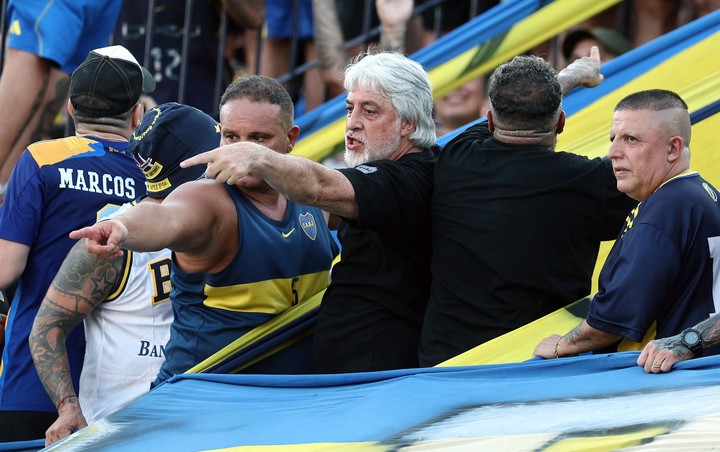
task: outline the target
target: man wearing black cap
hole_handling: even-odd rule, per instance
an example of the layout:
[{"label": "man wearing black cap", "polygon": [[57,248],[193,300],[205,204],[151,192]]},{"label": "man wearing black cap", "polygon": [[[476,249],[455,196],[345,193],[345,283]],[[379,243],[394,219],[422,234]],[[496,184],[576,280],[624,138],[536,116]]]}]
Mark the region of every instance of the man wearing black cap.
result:
[{"label": "man wearing black cap", "polygon": [[[100,260],[86,250],[85,241],[81,240],[71,249],[46,295],[36,317],[29,341],[36,368],[43,384],[53,400],[57,402],[67,393],[75,393],[68,371],[58,372],[57,363],[66,361],[66,354],[62,347],[51,347],[51,341],[63,341],[74,327],[84,320],[87,339],[87,349],[80,379],[79,397],[67,401],[58,409],[59,419],[46,431],[46,446],[110,414],[148,391],[165,357],[164,351],[173,315],[170,303],[170,250],[137,253],[129,252],[109,260]],[[148,194],[140,203],[159,203],[175,188],[202,175],[202,167],[180,169],[179,164],[182,160],[218,146],[220,136],[217,122],[206,114],[192,107],[175,103],[166,103],[150,110],[132,135],[129,148],[147,178]],[[118,213],[130,208],[134,203],[123,206]]]},{"label": "man wearing black cap", "polygon": [[[34,368],[28,348],[28,338],[34,318],[51,281],[74,242],[67,235],[72,230],[94,222],[105,213],[144,194],[143,177],[128,150],[128,140],[143,115],[143,108],[138,102],[141,94],[152,90],[154,82],[126,49],[116,46],[93,50],[71,76],[68,110],[75,120],[75,136],[32,144],[23,153],[14,169],[0,214],[0,290],[17,281],[19,286],[12,300],[6,328],[6,341],[0,377],[0,441],[14,441],[40,438],[56,418],[58,407],[75,397],[74,393],[63,394],[59,402],[53,402],[45,392]],[[82,329],[76,329],[68,338],[66,345],[73,381],[77,384],[82,362],[85,343]]]}]

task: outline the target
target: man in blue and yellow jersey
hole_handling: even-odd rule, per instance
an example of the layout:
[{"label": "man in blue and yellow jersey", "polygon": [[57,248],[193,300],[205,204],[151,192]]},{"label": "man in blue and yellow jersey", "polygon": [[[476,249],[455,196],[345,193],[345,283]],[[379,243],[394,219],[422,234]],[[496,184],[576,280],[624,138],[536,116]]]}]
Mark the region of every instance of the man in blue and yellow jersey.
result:
[{"label": "man in blue and yellow jersey", "polygon": [[[711,344],[703,344],[705,331],[690,328],[717,313],[717,259],[720,252],[720,208],[718,191],[690,167],[691,122],[686,103],[678,94],[668,90],[653,89],[630,94],[618,103],[613,116],[608,155],[612,162],[618,189],[640,203],[628,216],[599,275],[599,290],[590,304],[586,318],[574,329],[562,336],[556,334],[545,339],[536,347],[535,354],[547,358],[557,358],[591,351],[600,353],[639,348],[638,343],[654,338],[682,334],[678,339],[686,338],[686,348],[694,356],[717,353],[717,348],[707,349]],[[666,355],[640,361],[648,372],[669,371],[672,363]]]},{"label": "man in blue and yellow jersey", "polygon": [[[123,214],[70,234],[74,238],[87,237],[88,250],[100,256],[117,256],[123,248],[136,251],[146,251],[167,248],[173,250],[171,299],[174,315],[169,341],[165,349],[166,360],[161,367],[156,384],[189,369],[255,327],[325,289],[328,284],[331,265],[337,250],[321,210],[293,203],[257,175],[252,174],[232,184],[225,184],[206,179],[186,183],[174,191],[160,204],[139,204]],[[291,151],[299,134],[299,128],[293,124],[293,103],[287,91],[274,79],[261,75],[238,79],[225,90],[220,103],[221,144],[249,141],[262,144],[283,155]],[[147,162],[146,173],[153,170],[153,162]]]},{"label": "man in blue and yellow jersey", "polygon": [[[52,279],[74,242],[68,238],[69,231],[95,222],[102,215],[145,193],[144,178],[128,149],[128,140],[145,112],[139,100],[142,93],[152,91],[155,82],[127,50],[119,46],[94,49],[71,76],[68,109],[75,122],[75,136],[32,144],[22,154],[12,174],[0,216],[0,290],[18,281],[18,287],[12,300],[6,326],[6,341],[0,377],[0,442],[41,438],[57,416],[57,407],[44,390],[34,367],[28,346],[28,337],[37,311]],[[76,384],[80,373],[85,345],[82,329],[76,329],[67,342],[71,372]],[[60,406],[76,395],[66,393],[60,401]]]}]

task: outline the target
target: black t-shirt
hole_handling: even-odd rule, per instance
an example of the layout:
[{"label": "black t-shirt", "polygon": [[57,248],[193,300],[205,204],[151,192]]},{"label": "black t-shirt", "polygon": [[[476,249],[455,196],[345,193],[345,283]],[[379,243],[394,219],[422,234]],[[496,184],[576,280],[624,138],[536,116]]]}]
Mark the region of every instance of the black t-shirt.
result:
[{"label": "black t-shirt", "polygon": [[340,170],[353,185],[359,209],[358,221],[343,221],[337,234],[342,244],[341,261],[333,268],[331,283],[326,292],[321,306],[315,338],[317,370],[321,372],[345,372],[378,370],[417,366],[417,346],[430,286],[430,199],[432,191],[432,171],[438,149],[405,155],[397,161],[383,160]]},{"label": "black t-shirt", "polygon": [[432,207],[433,231],[433,283],[420,346],[420,365],[434,365],[543,316],[589,294],[600,241],[614,239],[628,213],[637,203],[617,190],[610,160],[603,158],[589,158],[536,146],[508,145],[495,140],[484,123],[472,127],[449,143],[440,154],[435,171]]}]

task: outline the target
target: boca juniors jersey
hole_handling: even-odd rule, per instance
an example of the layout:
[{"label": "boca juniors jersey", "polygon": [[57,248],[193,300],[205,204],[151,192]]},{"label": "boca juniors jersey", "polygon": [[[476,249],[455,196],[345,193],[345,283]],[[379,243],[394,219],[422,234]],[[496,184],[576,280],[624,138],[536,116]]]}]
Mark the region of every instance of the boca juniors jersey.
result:
[{"label": "boca juniors jersey", "polygon": [[[56,274],[65,256],[75,242],[67,236],[72,230],[91,225],[107,213],[145,193],[144,177],[127,150],[127,142],[103,140],[91,137],[69,137],[61,139],[40,142],[30,145],[19,159],[10,178],[4,203],[0,209],[0,238],[29,246],[30,251],[9,311],[5,334],[6,340],[0,377],[0,411],[22,410],[56,412],[56,408],[39,380],[29,351],[28,338],[35,316],[48,287]],[[69,336],[66,343],[74,383],[77,387],[84,351],[84,337],[82,328],[76,328]]]},{"label": "boca juniors jersey", "polygon": [[713,267],[720,265],[720,213],[717,190],[695,172],[687,172],[669,180],[634,209],[628,217],[606,261],[599,278],[599,291],[590,304],[587,322],[595,328],[620,335],[640,343],[655,323],[657,338],[676,334],[716,313],[717,309],[713,295],[714,274]]}]

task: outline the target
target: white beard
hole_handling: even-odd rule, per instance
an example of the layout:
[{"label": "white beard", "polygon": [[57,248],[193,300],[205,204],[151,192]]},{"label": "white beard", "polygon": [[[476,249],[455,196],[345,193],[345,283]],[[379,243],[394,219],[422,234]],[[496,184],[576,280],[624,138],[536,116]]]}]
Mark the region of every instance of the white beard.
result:
[{"label": "white beard", "polygon": [[387,159],[398,150],[401,142],[401,138],[400,134],[401,126],[400,121],[398,121],[395,130],[386,136],[377,137],[378,143],[365,142],[365,149],[362,154],[358,154],[349,150],[346,148],[344,154],[344,159],[348,167],[354,167],[371,161]]},{"label": "white beard", "polygon": [[359,155],[351,151],[346,148],[344,154],[344,160],[347,166],[353,168],[359,165],[369,162],[371,159],[371,157],[367,147],[361,155]]}]

